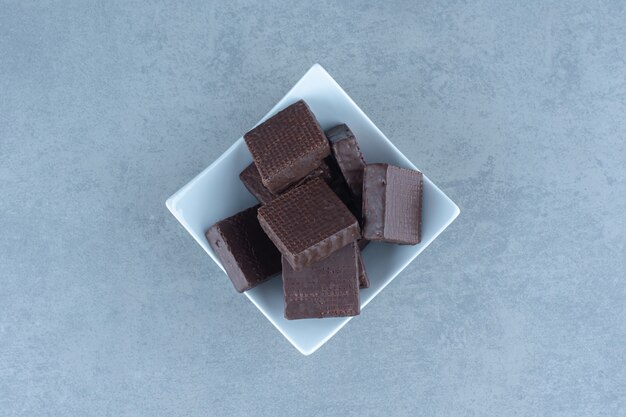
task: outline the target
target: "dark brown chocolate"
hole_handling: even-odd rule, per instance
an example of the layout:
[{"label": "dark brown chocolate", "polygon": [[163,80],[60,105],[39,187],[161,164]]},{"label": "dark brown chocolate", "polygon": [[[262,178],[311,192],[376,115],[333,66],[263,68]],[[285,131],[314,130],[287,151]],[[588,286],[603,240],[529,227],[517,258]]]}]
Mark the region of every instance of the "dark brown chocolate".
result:
[{"label": "dark brown chocolate", "polygon": [[365,166],[365,162],[354,135],[347,125],[343,124],[334,127],[327,131],[326,135],[331,143],[331,151],[344,178],[352,194],[355,198],[360,206],[362,192],[363,178],[363,171]]},{"label": "dark brown chocolate", "polygon": [[242,292],[254,287],[281,271],[281,255],[272,242],[267,236],[259,224],[257,217],[257,205],[218,222],[206,232],[206,237],[211,246],[218,257],[237,291]]},{"label": "dark brown chocolate", "polygon": [[316,178],[281,195],[259,209],[258,216],[261,226],[279,250],[295,270],[299,270],[330,255],[334,252],[360,238],[360,230],[357,220],[354,216],[321,178]]},{"label": "dark brown chocolate", "polygon": [[330,256],[299,271],[294,270],[284,256],[283,259],[283,285],[285,300],[285,318],[290,320],[297,319],[352,316],[360,314],[360,303],[358,287],[358,249],[356,244],[352,243],[335,252]]},{"label": "dark brown chocolate", "polygon": [[363,214],[364,220],[363,235],[365,239],[382,241],[401,244],[418,244],[421,239],[422,201],[423,176],[421,172],[385,164],[367,164],[364,172],[363,191]]},{"label": "dark brown chocolate", "polygon": [[310,172],[320,165],[323,159],[330,154],[329,144],[315,117],[304,100],[299,100],[278,113],[245,134],[244,138],[261,178],[263,185],[273,193],[277,193],[303,178]]}]

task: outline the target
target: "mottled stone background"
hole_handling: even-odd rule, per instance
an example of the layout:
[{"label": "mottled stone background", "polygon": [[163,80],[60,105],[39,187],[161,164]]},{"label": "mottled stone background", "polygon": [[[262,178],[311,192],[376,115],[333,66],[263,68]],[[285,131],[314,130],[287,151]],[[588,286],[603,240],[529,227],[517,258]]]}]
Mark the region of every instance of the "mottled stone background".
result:
[{"label": "mottled stone background", "polygon": [[[265,2],[154,1],[0,1],[0,416],[330,416],[625,416],[626,410],[626,13],[625,2],[375,1]],[[351,323],[311,358],[300,355],[244,297],[235,293],[225,276],[166,210],[164,200],[216,158],[264,114],[316,62],[321,63],[400,149],[462,207],[459,219]]]}]

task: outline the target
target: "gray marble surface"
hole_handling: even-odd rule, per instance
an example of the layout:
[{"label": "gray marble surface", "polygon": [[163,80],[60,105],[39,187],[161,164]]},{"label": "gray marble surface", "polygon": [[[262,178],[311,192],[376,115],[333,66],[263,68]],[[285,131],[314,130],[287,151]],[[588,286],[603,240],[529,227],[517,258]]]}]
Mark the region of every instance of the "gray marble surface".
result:
[{"label": "gray marble surface", "polygon": [[[626,13],[624,1],[504,2],[479,0],[475,2],[309,2],[15,1],[0,1],[0,416],[328,416],[626,416]],[[315,61],[324,66],[391,140],[461,207],[461,217],[352,322],[312,357],[298,353],[229,281],[167,211],[163,201],[216,158],[265,113]]]}]

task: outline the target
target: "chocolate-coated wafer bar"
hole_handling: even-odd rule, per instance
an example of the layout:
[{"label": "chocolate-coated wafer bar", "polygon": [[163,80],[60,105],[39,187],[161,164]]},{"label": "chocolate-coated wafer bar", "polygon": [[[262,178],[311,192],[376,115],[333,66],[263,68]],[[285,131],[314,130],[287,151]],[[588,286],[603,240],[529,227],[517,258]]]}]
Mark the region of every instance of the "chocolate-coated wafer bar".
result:
[{"label": "chocolate-coated wafer bar", "polygon": [[329,144],[315,117],[305,102],[300,100],[281,111],[245,134],[244,138],[261,178],[263,185],[273,193],[277,193],[303,178],[320,164],[323,159],[330,154]]},{"label": "chocolate-coated wafer bar", "polygon": [[261,226],[285,258],[295,270],[299,270],[330,255],[334,252],[360,238],[360,230],[357,220],[354,216],[321,178],[316,178],[281,195],[259,209],[258,216]]},{"label": "chocolate-coated wafer bar", "polygon": [[423,177],[421,172],[385,164],[367,164],[364,171],[363,190],[363,214],[364,218],[363,237],[369,240],[375,240],[403,244],[418,244],[421,238],[422,194]]},{"label": "chocolate-coated wafer bar", "polygon": [[324,259],[298,271],[294,270],[288,261],[283,256],[283,285],[285,300],[285,318],[291,320],[295,319],[352,316],[360,314],[360,304],[358,286],[358,249],[356,243],[351,243]]},{"label": "chocolate-coated wafer bar", "polygon": [[[240,173],[240,180],[253,196],[263,204],[268,203],[279,195],[272,192],[263,185],[259,172],[254,163],[252,163]],[[289,187],[290,188],[295,187],[311,179],[319,176],[329,184],[332,180],[330,168],[323,160],[320,165],[295,184]]]},{"label": "chocolate-coated wafer bar", "polygon": [[359,205],[361,200],[363,180],[363,171],[365,166],[365,162],[354,135],[347,125],[342,124],[332,128],[325,133],[331,144],[331,151],[344,178],[356,200]]},{"label": "chocolate-coated wafer bar", "polygon": [[257,217],[257,205],[216,223],[206,233],[206,237],[222,264],[237,291],[242,292],[254,287],[281,271],[281,256],[278,250],[259,225]]}]

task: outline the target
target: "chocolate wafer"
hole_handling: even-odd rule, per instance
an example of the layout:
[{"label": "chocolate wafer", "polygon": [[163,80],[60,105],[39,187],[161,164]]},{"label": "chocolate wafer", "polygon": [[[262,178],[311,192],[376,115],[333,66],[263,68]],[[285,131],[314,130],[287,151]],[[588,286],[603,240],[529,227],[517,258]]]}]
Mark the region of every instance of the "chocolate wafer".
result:
[{"label": "chocolate wafer", "polygon": [[258,216],[261,226],[282,254],[296,271],[328,256],[339,249],[357,240],[360,236],[360,230],[357,220],[354,216],[321,178],[316,178],[281,195],[259,209]]},{"label": "chocolate wafer", "polygon": [[358,249],[356,243],[351,243],[324,259],[298,271],[294,270],[284,256],[283,259],[283,285],[285,300],[285,318],[291,320],[296,319],[352,316],[360,314],[360,304],[358,286]]},{"label": "chocolate wafer", "polygon": [[206,232],[206,238],[221,262],[236,290],[242,292],[254,287],[281,271],[281,255],[272,242],[267,236],[259,224],[257,217],[258,206],[257,205],[218,222]]},{"label": "chocolate wafer", "polygon": [[273,193],[278,193],[304,177],[318,166],[324,158],[330,154],[329,144],[320,126],[308,106],[303,100],[299,100],[278,113],[245,134],[244,138],[259,172],[263,185]]},{"label": "chocolate wafer", "polygon": [[363,190],[363,214],[364,218],[363,237],[369,240],[376,240],[401,244],[418,244],[421,238],[422,196],[423,177],[421,172],[385,164],[367,164],[364,171]]}]

